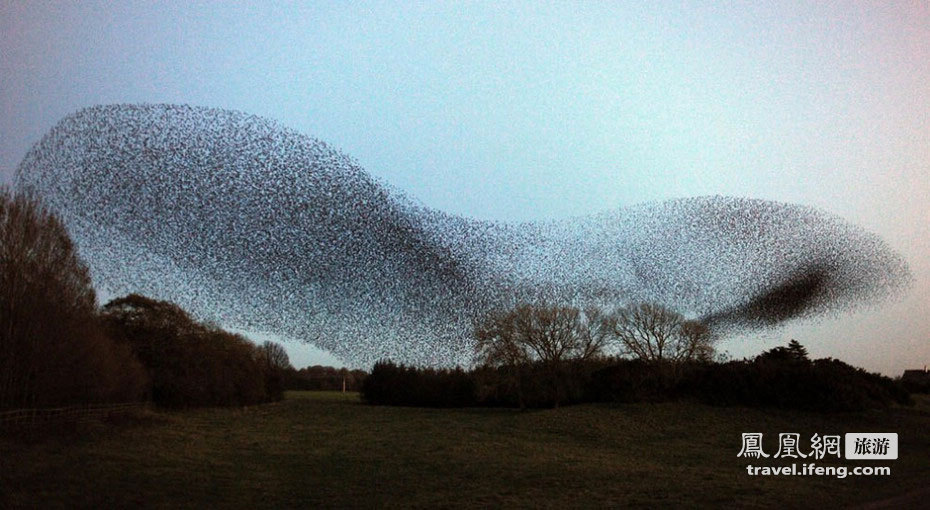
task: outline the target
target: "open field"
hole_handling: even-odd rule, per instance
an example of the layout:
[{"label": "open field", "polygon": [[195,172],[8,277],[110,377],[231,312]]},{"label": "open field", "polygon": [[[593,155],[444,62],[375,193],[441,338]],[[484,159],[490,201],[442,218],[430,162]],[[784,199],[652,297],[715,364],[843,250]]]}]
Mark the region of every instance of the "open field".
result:
[{"label": "open field", "polygon": [[[923,487],[930,478],[930,407],[924,399],[917,408],[859,414],[824,415],[739,408],[716,408],[687,403],[611,405],[589,405],[525,412],[506,409],[430,409],[374,407],[361,404],[354,393],[291,393],[284,402],[241,409],[210,409],[156,413],[139,423],[92,427],[54,438],[23,440],[0,439],[0,505],[39,507],[216,507],[499,506],[535,506],[566,507],[616,505],[659,506],[836,507],[892,497]],[[746,474],[746,464],[775,466],[788,463],[770,459],[760,461],[737,458],[743,432],[765,432],[765,451],[775,453],[778,432],[800,432],[805,451],[811,434],[858,432],[899,432],[900,458],[876,465],[891,465],[892,477],[755,477]],[[865,461],[841,461],[845,466],[866,465]]]}]

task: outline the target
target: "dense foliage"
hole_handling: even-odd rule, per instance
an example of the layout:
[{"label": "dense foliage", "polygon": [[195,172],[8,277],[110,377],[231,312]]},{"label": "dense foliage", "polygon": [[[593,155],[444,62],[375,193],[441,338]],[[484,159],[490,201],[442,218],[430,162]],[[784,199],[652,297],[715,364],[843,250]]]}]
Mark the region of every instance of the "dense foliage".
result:
[{"label": "dense foliage", "polygon": [[463,407],[478,404],[475,378],[472,373],[466,372],[460,368],[450,369],[442,369],[420,368],[395,364],[389,361],[382,361],[375,364],[362,386],[362,396],[369,403],[405,406],[445,407]]},{"label": "dense foliage", "polygon": [[110,302],[104,306],[102,316],[109,334],[124,344],[129,346],[149,372],[152,384],[151,397],[159,405],[171,407],[243,405],[253,404],[282,398],[281,368],[268,358],[269,347],[259,348],[243,337],[194,320],[182,309],[173,303],[155,300],[134,294]]},{"label": "dense foliage", "polygon": [[[721,363],[707,362],[676,363],[617,358],[570,362],[561,365],[559,373],[561,393],[553,398],[551,368],[540,362],[498,367],[481,366],[469,371],[422,369],[383,362],[376,365],[363,388],[363,399],[374,404],[432,406],[508,406],[549,407],[560,403],[665,401],[687,399],[714,405],[786,408],[816,411],[853,411],[910,403],[909,394],[900,383],[883,376],[865,371],[834,359],[808,360],[804,351],[776,348],[753,359]],[[794,356],[803,351],[803,357]]]}]

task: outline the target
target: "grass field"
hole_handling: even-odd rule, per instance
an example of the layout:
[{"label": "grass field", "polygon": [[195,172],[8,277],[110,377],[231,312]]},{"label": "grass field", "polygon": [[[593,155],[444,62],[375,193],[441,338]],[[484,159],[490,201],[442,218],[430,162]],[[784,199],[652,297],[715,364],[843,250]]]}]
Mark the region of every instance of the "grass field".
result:
[{"label": "grass field", "polygon": [[[156,413],[138,422],[92,427],[40,439],[0,439],[0,505],[35,507],[229,507],[508,506],[577,507],[614,505],[647,506],[838,507],[886,498],[924,487],[930,478],[930,406],[923,400],[917,409],[830,415],[737,408],[717,408],[687,403],[576,406],[550,410],[456,409],[452,410],[374,407],[361,404],[354,393],[290,393],[283,402],[244,409],[211,409]],[[770,459],[759,461],[736,458],[743,432],[764,432],[766,452],[775,453],[778,432],[800,432],[805,448],[812,433],[897,432],[900,438],[900,459],[876,464],[892,466],[891,477],[764,477],[747,475],[746,464],[776,466],[788,463]],[[865,461],[841,461],[845,466],[865,465]]]}]

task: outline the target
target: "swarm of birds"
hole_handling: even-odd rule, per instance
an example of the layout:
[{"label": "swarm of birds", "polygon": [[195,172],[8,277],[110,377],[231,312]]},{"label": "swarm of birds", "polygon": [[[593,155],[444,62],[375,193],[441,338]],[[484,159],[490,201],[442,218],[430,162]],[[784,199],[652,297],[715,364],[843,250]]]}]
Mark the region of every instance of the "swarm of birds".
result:
[{"label": "swarm of birds", "polygon": [[355,161],[325,143],[256,116],[233,111],[177,105],[112,105],[87,108],[64,118],[32,148],[17,169],[16,187],[39,196],[63,218],[100,291],[113,296],[135,292],[177,303],[200,318],[233,328],[276,333],[286,338],[310,342],[357,366],[385,358],[416,364],[445,365],[471,360],[473,322],[489,311],[526,302],[611,307],[633,302],[659,303],[705,321],[723,333],[774,327],[788,320],[832,314],[895,295],[911,279],[906,262],[876,236],[827,213],[809,207],[744,198],[702,197],[651,203],[569,220],[514,224],[468,219],[429,209],[368,174]]}]

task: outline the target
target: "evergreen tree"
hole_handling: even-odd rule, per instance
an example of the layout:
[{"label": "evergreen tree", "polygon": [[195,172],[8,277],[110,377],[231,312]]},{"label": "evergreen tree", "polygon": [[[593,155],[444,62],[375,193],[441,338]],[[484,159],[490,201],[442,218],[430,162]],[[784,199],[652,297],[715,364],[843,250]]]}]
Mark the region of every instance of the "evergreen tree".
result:
[{"label": "evergreen tree", "polygon": [[796,340],[792,339],[789,343],[787,348],[791,358],[797,361],[809,361],[808,353],[806,348]]}]

